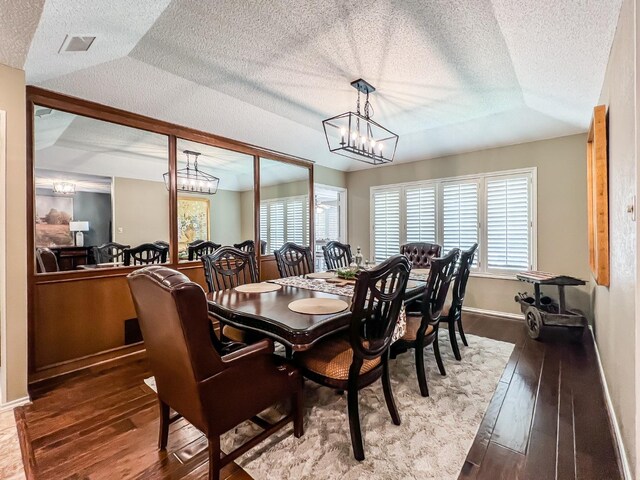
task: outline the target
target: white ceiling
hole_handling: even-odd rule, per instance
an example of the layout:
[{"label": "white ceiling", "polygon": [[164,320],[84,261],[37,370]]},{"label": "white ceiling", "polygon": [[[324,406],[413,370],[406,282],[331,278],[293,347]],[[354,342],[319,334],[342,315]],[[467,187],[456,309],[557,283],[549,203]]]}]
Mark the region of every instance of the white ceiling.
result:
[{"label": "white ceiling", "polygon": [[[378,89],[372,96],[376,121],[400,135],[396,161],[402,162],[582,132],[587,129],[593,107],[598,99],[622,0],[527,0],[476,0],[467,3],[456,0],[363,0],[359,2],[282,0],[277,2],[220,0],[213,3],[194,0],[128,1],[46,0],[38,28],[15,33],[24,37],[11,52],[0,48],[0,63],[16,62],[14,50],[25,51],[24,45],[32,44],[23,62],[29,83],[314,160],[324,165],[349,171],[369,166],[328,153],[321,125],[323,119],[355,108],[355,92],[348,83],[362,76]],[[57,54],[66,34],[98,35],[87,53]],[[21,24],[32,26],[38,3],[22,12]]]}]

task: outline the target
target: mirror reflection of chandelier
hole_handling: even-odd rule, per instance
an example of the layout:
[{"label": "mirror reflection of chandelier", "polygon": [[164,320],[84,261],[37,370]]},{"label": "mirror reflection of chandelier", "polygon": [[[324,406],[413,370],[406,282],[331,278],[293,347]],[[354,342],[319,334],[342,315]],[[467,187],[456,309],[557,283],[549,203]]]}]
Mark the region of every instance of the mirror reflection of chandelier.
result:
[{"label": "mirror reflection of chandelier", "polygon": [[316,213],[320,214],[325,210],[329,208],[330,208],[330,206],[325,204],[319,200],[318,195],[315,195],[315,199]]},{"label": "mirror reflection of chandelier", "polygon": [[[356,112],[347,112],[323,121],[323,126],[330,152],[375,165],[393,162],[399,136],[372,120],[373,110],[369,101],[369,94],[375,91],[375,88],[363,79],[352,81],[350,85],[358,90]],[[360,104],[361,93],[365,95],[364,114],[361,113]]]},{"label": "mirror reflection of chandelier", "polygon": [[[198,162],[198,158],[202,153],[184,149],[183,153],[187,156],[187,163],[185,168],[177,169],[177,187],[178,191],[188,193],[207,194],[212,195],[216,193],[220,179],[199,169]],[[166,186],[169,190],[169,179],[170,173],[168,172],[163,175]],[[191,156],[194,156],[193,165],[191,167]]]},{"label": "mirror reflection of chandelier", "polygon": [[59,181],[54,181],[52,185],[52,190],[54,194],[67,195],[71,195],[75,194],[76,190],[76,186],[73,182]]}]

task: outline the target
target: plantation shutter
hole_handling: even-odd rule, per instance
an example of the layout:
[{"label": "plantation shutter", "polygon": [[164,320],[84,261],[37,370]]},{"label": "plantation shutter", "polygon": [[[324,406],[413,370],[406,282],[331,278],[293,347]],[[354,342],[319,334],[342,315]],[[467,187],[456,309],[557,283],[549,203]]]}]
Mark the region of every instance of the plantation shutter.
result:
[{"label": "plantation shutter", "polygon": [[500,269],[525,270],[531,268],[529,247],[530,243],[530,195],[529,188],[531,178],[527,175],[518,177],[487,179],[487,268]]},{"label": "plantation shutter", "polygon": [[399,253],[400,249],[400,189],[376,190],[373,195],[374,219],[374,256],[376,262],[381,262],[393,255]]},{"label": "plantation shutter", "polygon": [[[465,183],[449,183],[443,185],[443,246],[445,254],[453,248],[469,249],[474,243],[478,243],[478,182],[467,182]],[[477,265],[477,255],[474,260],[474,265]]]},{"label": "plantation shutter", "polygon": [[284,201],[275,201],[269,203],[269,241],[268,239],[269,247],[268,251],[272,251],[280,248],[285,243],[285,227],[284,222],[285,216]]},{"label": "plantation shutter", "polygon": [[435,186],[428,186],[426,187],[410,187],[406,189],[406,238],[407,242],[425,242],[436,243],[436,190]]},{"label": "plantation shutter", "polygon": [[304,225],[304,213],[305,205],[304,198],[300,197],[292,197],[287,200],[286,223],[287,221],[286,241],[295,243],[299,245],[304,245],[306,229]]},{"label": "plantation shutter", "polygon": [[261,202],[260,207],[260,239],[266,241],[267,241],[267,245],[266,250],[267,252],[271,251],[268,234],[268,206],[265,202]]}]

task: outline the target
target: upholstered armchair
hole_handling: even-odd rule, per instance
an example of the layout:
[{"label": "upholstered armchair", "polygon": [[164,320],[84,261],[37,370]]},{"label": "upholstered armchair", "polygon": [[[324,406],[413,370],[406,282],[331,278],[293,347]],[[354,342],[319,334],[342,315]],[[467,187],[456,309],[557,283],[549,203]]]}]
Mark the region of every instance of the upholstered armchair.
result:
[{"label": "upholstered armchair", "polygon": [[405,255],[409,260],[413,268],[427,268],[430,266],[432,258],[440,256],[441,250],[441,245],[423,242],[417,242],[415,243],[408,243],[401,246],[401,254]]},{"label": "upholstered armchair", "polygon": [[[147,356],[156,382],[160,414],[159,449],[166,449],[170,423],[182,417],[202,432],[208,440],[209,466],[209,479],[218,479],[220,468],[231,462],[276,431],[293,421],[295,437],[303,435],[302,378],[297,369],[273,354],[273,342],[264,340],[222,356],[216,351],[210,339],[206,296],[201,287],[180,273],[162,266],[150,266],[131,273],[128,279],[145,344]],[[255,422],[265,430],[237,449],[221,457],[220,436],[242,422],[249,420],[273,404],[289,398],[292,403],[291,413],[272,425],[263,421]],[[171,418],[170,409],[178,413]]]}]

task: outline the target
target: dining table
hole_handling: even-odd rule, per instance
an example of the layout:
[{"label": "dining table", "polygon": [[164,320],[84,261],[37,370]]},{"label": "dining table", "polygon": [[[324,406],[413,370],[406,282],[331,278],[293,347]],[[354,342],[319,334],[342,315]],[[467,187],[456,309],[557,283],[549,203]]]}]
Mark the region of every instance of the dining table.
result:
[{"label": "dining table", "polygon": [[[323,288],[321,284],[324,280],[314,280],[303,277],[289,277],[270,281],[281,286],[278,290],[260,293],[242,293],[233,288],[207,293],[207,299],[209,312],[223,319],[224,323],[241,329],[254,332],[274,339],[293,351],[304,351],[310,349],[314,343],[327,336],[347,329],[350,323],[353,286],[344,286],[336,288]],[[345,310],[331,314],[308,314],[295,312],[288,308],[291,301],[320,298],[341,299],[349,306]],[[418,275],[408,281],[404,299],[405,304],[421,297],[425,290],[427,283]]]}]

